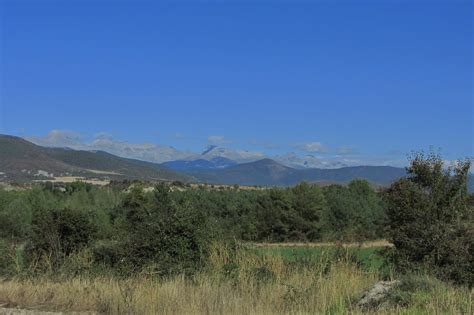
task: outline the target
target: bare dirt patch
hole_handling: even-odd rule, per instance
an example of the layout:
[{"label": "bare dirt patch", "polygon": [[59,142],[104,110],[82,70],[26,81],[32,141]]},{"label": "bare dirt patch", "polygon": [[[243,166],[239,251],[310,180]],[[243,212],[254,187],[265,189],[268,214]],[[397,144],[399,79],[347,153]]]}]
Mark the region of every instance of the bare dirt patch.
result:
[{"label": "bare dirt patch", "polygon": [[110,181],[109,180],[95,179],[87,179],[83,177],[73,176],[63,176],[61,177],[55,177],[54,179],[42,180],[37,180],[34,182],[42,182],[63,183],[70,183],[74,182],[79,181],[96,185],[103,186],[104,186],[110,183]]},{"label": "bare dirt patch", "polygon": [[122,174],[117,172],[111,171],[105,171],[90,169],[86,169],[87,171],[95,174],[112,175],[124,175]]}]

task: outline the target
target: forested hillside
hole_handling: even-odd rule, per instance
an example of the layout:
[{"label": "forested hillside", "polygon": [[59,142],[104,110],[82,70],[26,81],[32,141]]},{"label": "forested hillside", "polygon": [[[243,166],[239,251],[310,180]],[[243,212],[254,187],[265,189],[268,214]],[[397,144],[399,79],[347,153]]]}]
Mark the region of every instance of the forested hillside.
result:
[{"label": "forested hillside", "polygon": [[50,148],[38,146],[21,138],[7,135],[0,135],[0,180],[12,182],[18,181],[45,180],[71,176],[88,178],[111,179],[169,180],[196,181],[192,177],[172,170],[158,164],[123,158],[101,151],[83,151],[64,148]]}]

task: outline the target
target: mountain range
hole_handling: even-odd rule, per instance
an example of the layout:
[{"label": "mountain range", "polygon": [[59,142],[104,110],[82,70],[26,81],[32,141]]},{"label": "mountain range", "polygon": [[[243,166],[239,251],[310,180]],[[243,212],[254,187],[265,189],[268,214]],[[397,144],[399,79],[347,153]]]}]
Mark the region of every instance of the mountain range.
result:
[{"label": "mountain range", "polygon": [[215,145],[209,145],[201,152],[182,151],[170,146],[151,143],[132,143],[115,139],[110,136],[105,134],[99,135],[91,142],[86,142],[82,140],[80,136],[73,132],[54,130],[42,137],[28,136],[25,139],[37,145],[46,147],[71,148],[77,150],[82,150],[93,151],[91,150],[104,151],[122,157],[146,161],[154,163],[172,162],[177,160],[190,161],[201,159],[206,160],[211,160],[217,157],[225,158],[240,163],[255,161],[265,157],[264,153],[244,150],[226,148]]},{"label": "mountain range", "polygon": [[215,144],[211,144],[206,147],[200,152],[196,152],[185,150],[180,150],[171,146],[152,143],[133,143],[115,139],[111,136],[106,134],[98,134],[91,142],[85,142],[81,135],[70,131],[53,130],[44,136],[27,136],[25,139],[35,144],[46,147],[71,148],[76,150],[97,151],[104,151],[122,157],[146,161],[158,164],[177,161],[186,161],[205,160],[210,161],[212,166],[212,160],[218,158],[230,160],[238,164],[257,161],[266,158],[270,158],[286,166],[294,168],[338,168],[348,166],[360,165],[359,161],[350,159],[346,156],[326,156],[323,158],[310,154],[298,154],[294,152],[288,152],[283,154],[270,156],[258,151],[244,150],[225,147]]},{"label": "mountain range", "polygon": [[[301,168],[290,167],[268,158],[245,163],[240,163],[234,160],[217,156],[210,157],[206,155],[218,148],[211,146],[207,152],[203,152],[200,158],[170,161],[160,164],[134,159],[120,157],[107,152],[94,150],[76,150],[69,148],[54,148],[38,146],[22,138],[6,135],[0,135],[0,181],[23,181],[56,179],[69,176],[77,177],[113,180],[128,179],[177,181],[216,184],[229,184],[271,186],[287,186],[296,184],[302,181],[324,184],[331,183],[345,183],[358,178],[367,180],[376,185],[388,185],[396,179],[406,175],[405,169],[388,166],[354,166],[335,168]],[[471,175],[469,183],[469,190],[474,192],[474,181]]]},{"label": "mountain range", "polygon": [[20,181],[49,179],[69,176],[104,179],[127,179],[195,181],[195,179],[185,174],[180,173],[160,165],[144,161],[122,158],[103,151],[94,151],[74,150],[66,148],[50,148],[38,146],[21,138],[7,135],[0,135],[0,179],[8,181]]},{"label": "mountain range", "polygon": [[249,163],[245,163],[218,169],[197,169],[187,170],[186,173],[198,179],[203,182],[212,183],[250,185],[273,186],[287,186],[294,185],[302,181],[321,183],[345,183],[357,178],[362,178],[378,185],[387,185],[394,180],[406,174],[404,169],[400,168],[385,166],[367,166],[347,167],[336,169],[297,169],[282,165],[271,159],[263,159],[258,161]]},{"label": "mountain range", "polygon": [[208,160],[204,159],[188,160],[179,160],[162,163],[162,165],[175,170],[180,171],[194,171],[201,170],[220,169],[230,167],[238,164],[237,162],[226,158],[220,157],[215,157]]}]

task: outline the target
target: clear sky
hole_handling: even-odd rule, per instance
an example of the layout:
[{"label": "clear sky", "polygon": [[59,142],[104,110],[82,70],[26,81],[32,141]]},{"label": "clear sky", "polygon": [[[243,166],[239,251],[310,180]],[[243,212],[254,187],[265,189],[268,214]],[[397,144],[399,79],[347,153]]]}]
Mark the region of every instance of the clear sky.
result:
[{"label": "clear sky", "polygon": [[275,154],[291,151],[325,154],[402,157],[411,150],[441,147],[446,158],[473,156],[473,1],[382,1],[111,1],[84,1],[0,0],[1,69],[0,133],[42,136],[54,129],[74,131],[90,139],[103,131],[118,139],[134,143],[153,142],[198,151],[208,143]]}]

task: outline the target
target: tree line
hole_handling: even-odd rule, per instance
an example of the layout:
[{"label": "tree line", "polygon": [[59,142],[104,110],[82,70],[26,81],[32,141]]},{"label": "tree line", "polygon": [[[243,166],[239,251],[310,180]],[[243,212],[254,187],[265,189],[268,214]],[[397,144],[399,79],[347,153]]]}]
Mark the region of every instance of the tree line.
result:
[{"label": "tree line", "polygon": [[303,182],[293,187],[249,190],[233,187],[225,189],[185,188],[162,183],[149,190],[137,183],[129,187],[112,186],[100,187],[78,182],[59,187],[51,184],[37,185],[29,189],[7,191],[0,189],[0,271],[15,268],[5,257],[17,257],[11,250],[21,248],[21,263],[38,268],[58,269],[76,255],[86,253],[94,263],[102,268],[128,273],[151,268],[155,274],[164,275],[181,272],[189,274],[205,265],[210,244],[215,241],[285,242],[290,241],[358,241],[388,238],[395,246],[386,256],[397,266],[402,268],[427,267],[443,270],[440,274],[460,282],[469,277],[467,270],[474,265],[472,257],[473,248],[473,198],[467,194],[466,185],[470,162],[460,163],[453,169],[445,169],[441,157],[420,155],[414,158],[408,170],[410,175],[393,183],[389,189],[377,189],[364,180],[355,180],[345,185],[331,185],[323,187]]},{"label": "tree line", "polygon": [[55,186],[51,184],[37,185],[31,189],[6,191],[0,189],[0,237],[22,242],[28,239],[32,234],[38,219],[54,211],[72,210],[86,216],[96,229],[98,238],[108,239],[120,233],[124,222],[129,221],[131,213],[140,209],[148,209],[146,213],[151,217],[156,213],[169,212],[171,208],[186,208],[205,217],[210,229],[226,238],[233,238],[246,241],[267,242],[336,240],[365,240],[383,237],[383,229],[385,218],[385,206],[379,192],[365,180],[355,180],[346,185],[332,185],[321,187],[304,182],[289,188],[277,188],[254,190],[246,190],[235,187],[224,189],[213,189],[205,187],[185,189],[174,189],[169,184],[163,183],[156,185],[153,191],[145,191],[139,183],[127,190],[110,187],[100,187],[81,182]]}]

